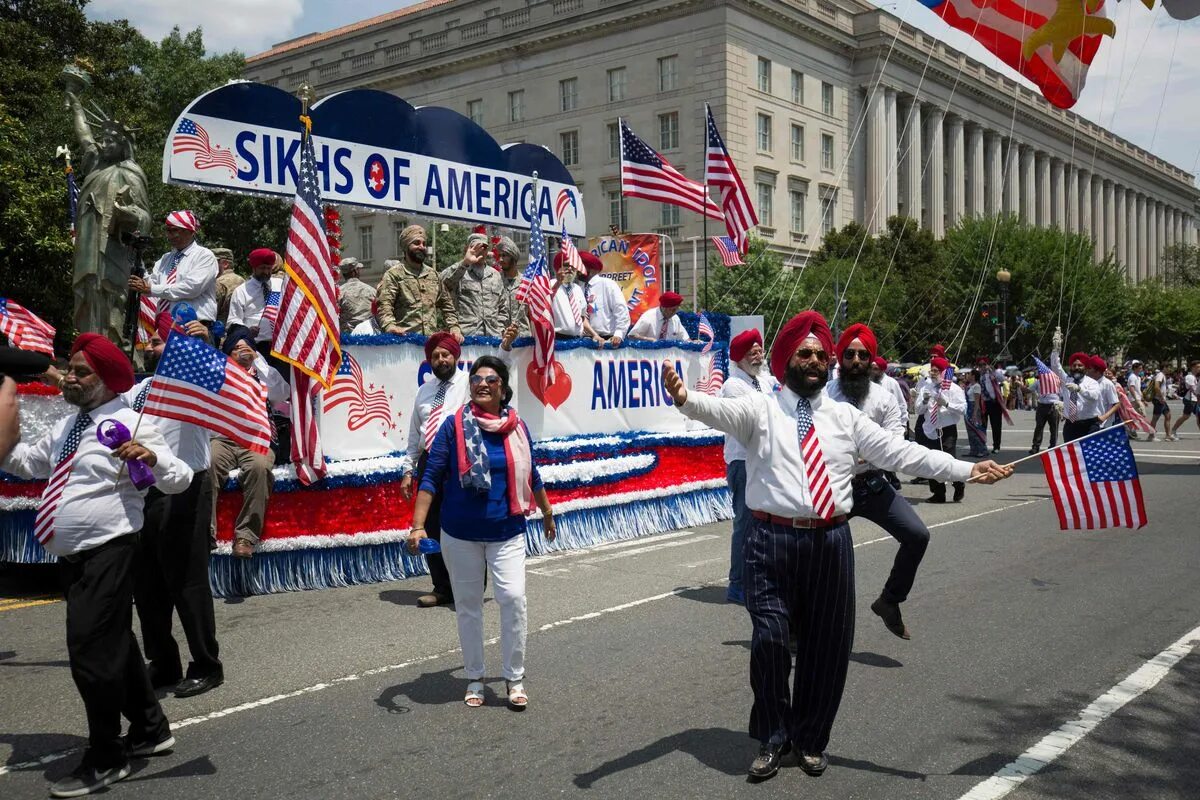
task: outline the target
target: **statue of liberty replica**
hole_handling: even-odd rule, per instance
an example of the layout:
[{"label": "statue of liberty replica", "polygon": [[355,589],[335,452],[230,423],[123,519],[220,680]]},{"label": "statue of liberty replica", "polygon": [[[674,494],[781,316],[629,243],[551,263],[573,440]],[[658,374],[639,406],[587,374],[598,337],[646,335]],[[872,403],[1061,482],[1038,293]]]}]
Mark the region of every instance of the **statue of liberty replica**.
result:
[{"label": "statue of liberty replica", "polygon": [[90,86],[90,76],[81,68],[71,64],[62,71],[67,106],[72,113],[74,129],[81,153],[77,163],[82,179],[79,186],[73,271],[74,323],[78,331],[99,333],[118,343],[128,343],[124,334],[129,279],[135,254],[134,244],[140,236],[149,232],[150,220],[147,181],[144,171],[134,160],[134,131],[118,120],[109,117],[93,103],[94,112],[83,107],[78,96]]}]

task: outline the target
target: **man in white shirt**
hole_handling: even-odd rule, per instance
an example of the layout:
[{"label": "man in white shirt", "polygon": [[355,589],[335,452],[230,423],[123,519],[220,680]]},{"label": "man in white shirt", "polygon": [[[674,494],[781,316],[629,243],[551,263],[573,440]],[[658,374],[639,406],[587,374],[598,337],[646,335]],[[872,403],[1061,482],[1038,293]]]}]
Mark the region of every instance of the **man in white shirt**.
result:
[{"label": "man in white shirt", "polygon": [[1193,360],[1189,365],[1189,370],[1184,376],[1182,389],[1180,393],[1183,404],[1183,412],[1171,431],[1172,436],[1178,437],[1178,430],[1190,417],[1195,416],[1197,427],[1200,428],[1200,360]]},{"label": "man in white shirt", "polygon": [[[133,484],[127,462],[139,461],[149,467],[159,491],[173,495],[186,490],[192,478],[192,470],[172,453],[160,430],[149,420],[142,420],[117,396],[131,387],[135,378],[129,361],[117,346],[98,334],[86,333],[77,337],[61,386],[64,399],[79,411],[54,424],[47,435],[31,444],[18,443],[1,468],[20,477],[48,480],[35,521],[35,535],[50,554],[58,556],[66,603],[66,635],[71,673],[86,710],[90,737],[80,764],[71,774],[51,786],[51,796],[68,797],[91,793],[130,774],[129,758],[164,752],[175,745],[170,726],[153,692],[131,624],[136,533],[143,527],[143,492]],[[138,437],[110,450],[97,435],[117,422]],[[121,739],[122,713],[131,721],[127,740]]]},{"label": "man in white shirt", "polygon": [[1152,410],[1152,417],[1149,423],[1154,430],[1148,436],[1148,441],[1153,441],[1156,436],[1158,420],[1162,417],[1164,425],[1164,440],[1169,441],[1175,441],[1175,437],[1171,433],[1171,413],[1167,400],[1167,388],[1166,377],[1160,363],[1156,368],[1152,376],[1143,388],[1143,398],[1151,400]]},{"label": "man in white shirt", "polygon": [[666,340],[689,341],[689,336],[677,314],[683,299],[678,293],[669,291],[661,294],[658,308],[645,310],[629,332],[629,338],[642,341],[662,341]]},{"label": "man in white shirt", "polygon": [[1094,374],[1091,356],[1082,352],[1073,353],[1068,360],[1070,374],[1064,370],[1057,350],[1052,350],[1050,367],[1060,376],[1062,383],[1060,390],[1064,409],[1063,441],[1069,442],[1100,429],[1099,417],[1103,410],[1101,406],[1100,385]]},{"label": "man in white shirt", "polygon": [[[833,342],[827,325],[819,313],[808,311],[794,317],[779,332],[770,358],[771,372],[785,384],[780,392],[721,399],[690,391],[669,360],[663,363],[663,385],[683,414],[733,436],[746,445],[747,503],[756,521],[745,545],[746,606],[752,618],[751,679],[755,700],[750,719],[750,735],[762,744],[749,770],[751,780],[765,780],[777,773],[782,757],[797,747],[802,771],[819,776],[827,766],[826,748],[843,692],[852,641],[855,603],[852,538],[845,518],[852,508],[852,479],[857,460],[864,459],[880,467],[943,480],[972,478],[988,483],[1010,476],[1013,468],[987,461],[971,464],[903,440],[886,431],[849,404],[834,401],[824,394]],[[803,620],[798,640],[797,675],[794,688],[788,682],[792,661],[788,643],[792,620]]]},{"label": "man in white shirt", "polygon": [[1100,400],[1099,405],[1101,412],[1098,418],[1101,428],[1111,427],[1119,418],[1120,400],[1115,383],[1108,376],[1109,369],[1106,360],[1098,355],[1093,355],[1090,361],[1092,372],[1100,386]]},{"label": "man in white shirt", "polygon": [[1042,393],[1036,389],[1041,383],[1035,380],[1035,389],[1038,393],[1035,411],[1035,425],[1029,454],[1035,454],[1040,451],[1044,430],[1048,425],[1050,432],[1049,445],[1051,449],[1057,446],[1058,440],[1060,419],[1059,419],[1062,402],[1060,392]]},{"label": "man in white shirt", "polygon": [[887,373],[888,363],[886,359],[877,356],[873,359],[870,374],[870,379],[895,399],[897,406],[905,413],[905,428],[907,433],[907,418],[909,407],[909,401],[907,393],[898,380]]},{"label": "man in white shirt", "polygon": [[256,350],[264,355],[269,355],[283,287],[283,279],[272,275],[276,254],[270,248],[258,248],[250,253],[248,260],[251,270],[251,278],[233,291],[227,321],[227,330],[232,331],[235,326],[242,326],[249,330],[254,340]]},{"label": "man in white shirt", "polygon": [[[731,492],[734,513],[729,578],[726,596],[728,602],[745,605],[743,582],[744,542],[753,521],[745,502],[746,477],[745,462],[745,446],[731,435],[726,435],[723,454],[726,465],[727,482]],[[761,333],[755,328],[740,333],[730,341],[729,350],[730,365],[729,376],[721,388],[720,396],[727,398],[737,397],[754,392],[770,393],[779,386],[773,376],[762,371],[765,355]]]},{"label": "man in white shirt", "polygon": [[[406,499],[412,498],[414,479],[418,486],[424,473],[430,447],[439,427],[470,399],[467,371],[457,369],[462,347],[450,333],[440,332],[428,337],[425,346],[425,355],[432,374],[418,389],[410,419],[407,451],[400,491]],[[431,593],[418,597],[417,606],[422,608],[453,604],[453,593],[447,568],[440,552],[425,555],[433,586]],[[429,537],[440,542],[440,518],[441,492],[435,495],[425,522],[425,533]]]},{"label": "man in white shirt", "polygon": [[554,257],[553,264],[556,274],[556,280],[551,284],[553,325],[558,338],[576,338],[587,336],[602,344],[603,340],[596,335],[587,317],[587,300],[581,284],[576,281],[576,272],[565,259],[563,254],[560,250]]},{"label": "man in white shirt", "polygon": [[602,260],[589,251],[582,251],[580,255],[585,267],[583,278],[589,318],[592,328],[600,338],[607,341],[614,348],[619,347],[627,335],[630,327],[630,317],[627,303],[623,292],[615,281],[601,274],[603,269]]},{"label": "man in white shirt", "polygon": [[[907,598],[930,539],[928,529],[905,498],[896,492],[884,471],[863,461],[855,466],[852,482],[853,508],[850,518],[863,517],[879,526],[900,544],[892,569],[879,598],[873,602],[871,609],[894,635],[904,639],[911,639],[899,607]],[[878,339],[868,326],[857,322],[847,327],[837,342],[836,351],[840,368],[839,377],[828,382],[825,392],[831,399],[852,405],[885,430],[903,441],[906,431],[907,409],[901,409],[894,396],[872,381],[869,366],[876,357]]]},{"label": "man in white shirt", "polygon": [[218,264],[213,252],[197,243],[198,220],[191,210],[174,211],[166,217],[166,236],[173,249],[158,260],[148,277],[130,276],[129,289],[149,295],[158,301],[160,310],[174,314],[176,307],[183,303],[189,304],[194,310],[199,320],[210,325],[217,317],[216,280],[218,275]]},{"label": "man in white shirt", "polygon": [[[966,398],[963,390],[945,374],[951,368],[948,359],[936,357],[930,360],[929,381],[919,390],[916,405],[925,409],[924,434],[931,449],[938,449],[952,455],[956,454],[958,424],[964,420],[966,409]],[[944,482],[930,480],[931,495],[926,501],[937,504],[946,502]],[[954,502],[960,502],[965,494],[965,481],[954,481]]]}]

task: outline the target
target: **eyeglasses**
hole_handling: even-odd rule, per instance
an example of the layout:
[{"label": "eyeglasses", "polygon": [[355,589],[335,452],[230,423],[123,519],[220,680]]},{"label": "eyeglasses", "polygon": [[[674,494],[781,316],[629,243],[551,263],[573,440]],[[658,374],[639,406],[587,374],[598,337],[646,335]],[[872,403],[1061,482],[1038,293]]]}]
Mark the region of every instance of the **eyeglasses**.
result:
[{"label": "eyeglasses", "polygon": [[871,361],[872,357],[868,351],[861,349],[848,349],[843,350],[842,355],[843,359],[857,360],[867,362]]},{"label": "eyeglasses", "polygon": [[809,360],[813,358],[822,363],[828,363],[828,354],[823,350],[816,350],[808,348],[801,348],[796,351],[796,355],[803,360]]},{"label": "eyeglasses", "polygon": [[487,375],[487,376],[477,374],[470,376],[469,382],[473,387],[485,382],[490,386],[494,386],[500,382],[500,377],[497,375]]}]

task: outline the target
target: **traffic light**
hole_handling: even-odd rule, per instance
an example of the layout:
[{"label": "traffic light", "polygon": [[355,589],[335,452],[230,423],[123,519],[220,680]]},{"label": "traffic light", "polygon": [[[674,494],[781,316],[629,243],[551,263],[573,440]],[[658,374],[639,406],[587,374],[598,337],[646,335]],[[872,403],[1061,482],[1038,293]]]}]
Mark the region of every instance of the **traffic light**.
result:
[{"label": "traffic light", "polygon": [[982,304],[980,312],[980,318],[985,324],[994,326],[999,324],[998,301],[987,301]]}]

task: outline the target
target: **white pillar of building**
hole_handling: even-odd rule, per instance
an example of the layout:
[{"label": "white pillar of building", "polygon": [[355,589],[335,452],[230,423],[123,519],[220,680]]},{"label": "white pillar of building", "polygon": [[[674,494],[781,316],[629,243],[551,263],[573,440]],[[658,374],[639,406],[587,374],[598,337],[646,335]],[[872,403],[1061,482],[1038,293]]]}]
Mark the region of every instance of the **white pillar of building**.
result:
[{"label": "white pillar of building", "polygon": [[948,122],[947,131],[947,154],[949,169],[948,189],[949,225],[956,225],[966,213],[966,188],[965,184],[966,160],[963,119],[956,117],[951,117]]},{"label": "white pillar of building", "polygon": [[985,135],[985,185],[986,197],[985,202],[987,214],[995,216],[1001,214],[1003,210],[1002,141],[999,134],[988,131]]},{"label": "white pillar of building", "polygon": [[1052,208],[1053,212],[1052,223],[1063,231],[1068,230],[1066,208],[1066,174],[1064,162],[1058,159],[1051,159],[1050,171],[1051,175]]},{"label": "white pillar of building", "polygon": [[1020,212],[1020,175],[1019,146],[1014,139],[1009,139],[1005,150],[1004,185],[1004,213],[1019,216]]},{"label": "white pillar of building", "polygon": [[944,113],[941,109],[931,108],[927,125],[927,138],[929,145],[927,177],[928,183],[928,227],[935,238],[943,238],[945,233],[945,201],[944,197],[945,175]]},{"label": "white pillar of building", "polygon": [[1072,233],[1080,233],[1079,206],[1079,181],[1078,170],[1072,165],[1067,165],[1065,173],[1066,179],[1066,188],[1065,197],[1067,226],[1066,230]]},{"label": "white pillar of building", "polygon": [[905,158],[904,163],[905,177],[905,214],[920,223],[922,216],[923,201],[922,188],[922,176],[924,164],[924,156],[922,148],[922,118],[920,102],[914,98],[908,108],[907,127],[905,131]]},{"label": "white pillar of building", "polygon": [[1035,171],[1035,154],[1033,148],[1029,146],[1020,147],[1021,185],[1021,218],[1026,224],[1033,225],[1036,221],[1036,194]]},{"label": "white pillar of building", "polygon": [[1173,245],[1179,246],[1183,243],[1183,215],[1181,210],[1175,209],[1173,213],[1174,221],[1174,230]]},{"label": "white pillar of building", "polygon": [[1036,223],[1039,227],[1049,228],[1052,224],[1052,201],[1050,159],[1045,153],[1038,153],[1035,162],[1037,204]]},{"label": "white pillar of building", "polygon": [[1115,184],[1110,180],[1104,180],[1103,185],[1104,227],[1105,234],[1103,254],[1113,254],[1115,259],[1117,249],[1116,238],[1117,218],[1115,202]]},{"label": "white pillar of building", "polygon": [[1137,268],[1139,281],[1146,279],[1148,275],[1147,267],[1149,262],[1148,251],[1149,240],[1147,230],[1147,202],[1144,195],[1139,194],[1136,199],[1137,215]]},{"label": "white pillar of building", "polygon": [[1113,210],[1114,256],[1119,263],[1123,265],[1129,278],[1133,280],[1134,276],[1129,269],[1129,262],[1127,256],[1128,228],[1128,217],[1126,209],[1126,190],[1118,185],[1115,189]]},{"label": "white pillar of building", "polygon": [[969,193],[968,211],[972,216],[980,217],[986,215],[985,184],[984,144],[983,129],[977,125],[972,125],[967,132],[967,162]]},{"label": "white pillar of building", "polygon": [[1152,276],[1159,276],[1161,272],[1161,257],[1164,245],[1163,204],[1155,200],[1153,207],[1154,211],[1154,218],[1152,224],[1153,247],[1152,248],[1151,263],[1153,271]]},{"label": "white pillar of building", "polygon": [[869,231],[873,234],[881,233],[884,229],[883,197],[886,192],[886,117],[884,92],[877,86],[874,91],[867,95],[867,106],[868,126],[865,195],[863,199],[863,213]]},{"label": "white pillar of building", "polygon": [[1103,259],[1105,251],[1104,204],[1104,198],[1102,188],[1102,181],[1098,176],[1092,175],[1089,182],[1088,188],[1091,198],[1091,207],[1092,233],[1094,248],[1094,256],[1097,263]]},{"label": "white pillar of building", "polygon": [[885,170],[885,184],[886,188],[883,219],[885,231],[887,219],[898,214],[898,183],[899,179],[898,162],[898,144],[897,137],[898,131],[897,94],[895,90],[888,88],[885,92],[885,147],[886,151]]},{"label": "white pillar of building", "polygon": [[1126,205],[1126,218],[1125,261],[1130,278],[1138,281],[1139,277],[1138,269],[1137,206],[1136,193],[1131,189],[1125,189]]}]

